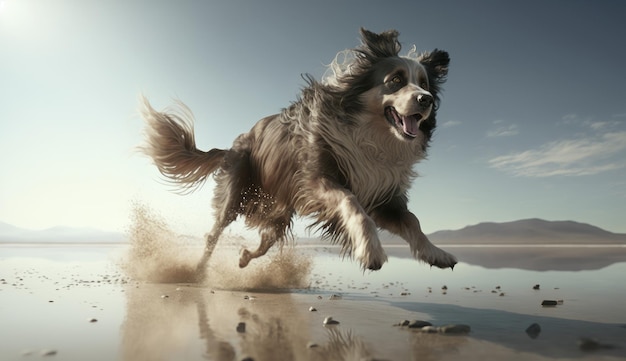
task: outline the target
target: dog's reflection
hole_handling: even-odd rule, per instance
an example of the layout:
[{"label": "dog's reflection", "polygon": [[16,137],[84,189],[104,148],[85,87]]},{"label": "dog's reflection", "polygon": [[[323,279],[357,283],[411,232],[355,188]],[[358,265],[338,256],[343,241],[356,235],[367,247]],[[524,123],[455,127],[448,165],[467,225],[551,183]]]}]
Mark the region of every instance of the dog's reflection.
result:
[{"label": "dog's reflection", "polygon": [[226,291],[211,291],[205,288],[185,285],[159,284],[138,284],[127,288],[127,314],[122,327],[121,357],[125,360],[172,360],[176,359],[195,360],[241,360],[247,357],[257,361],[268,360],[369,360],[372,354],[364,342],[349,331],[343,332],[336,328],[323,328],[317,314],[298,311],[291,294],[267,294],[259,293],[248,297],[244,292]]}]

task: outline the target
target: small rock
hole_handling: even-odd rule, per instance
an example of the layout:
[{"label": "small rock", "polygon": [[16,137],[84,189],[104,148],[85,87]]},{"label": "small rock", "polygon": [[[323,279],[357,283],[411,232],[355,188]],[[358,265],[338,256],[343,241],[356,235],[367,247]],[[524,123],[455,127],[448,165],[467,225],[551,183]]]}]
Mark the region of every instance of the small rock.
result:
[{"label": "small rock", "polygon": [[41,357],[42,356],[53,356],[57,354],[58,352],[56,350],[50,349],[45,349],[40,352]]},{"label": "small rock", "polygon": [[91,323],[94,323],[98,321],[97,319],[93,318],[89,319],[90,324]]},{"label": "small rock", "polygon": [[500,284],[499,286],[498,284],[495,288],[495,289],[500,290],[501,288]]},{"label": "small rock", "polygon": [[307,344],[307,348],[316,348],[320,346],[316,343],[312,342],[308,342]]},{"label": "small rock", "polygon": [[245,333],[246,329],[246,325],[245,322],[239,322],[236,328],[236,331],[239,333]]},{"label": "small rock", "polygon": [[407,325],[409,329],[410,328],[423,328],[427,326],[431,326],[433,325],[429,322],[420,320],[414,320]]},{"label": "small rock", "polygon": [[578,343],[580,349],[586,351],[591,351],[596,350],[600,348],[600,343],[592,339],[586,338],[581,338]]},{"label": "small rock", "polygon": [[505,294],[506,293],[502,292],[498,295],[502,297],[503,296],[505,296]]},{"label": "small rock", "polygon": [[342,296],[335,294],[334,294],[330,296],[329,299],[330,300],[338,300],[342,299]]},{"label": "small rock", "polygon": [[555,300],[543,300],[541,304],[541,305],[545,307],[550,307],[555,306],[559,303]]},{"label": "small rock", "polygon": [[168,298],[169,298],[169,296],[164,294],[164,295],[159,296],[163,299]]},{"label": "small rock", "polygon": [[318,310],[314,307],[309,307],[309,311],[311,312],[315,312]]},{"label": "small rock", "polygon": [[411,323],[410,322],[409,320],[404,320],[398,323],[399,324],[394,324],[394,326],[398,326],[403,327],[407,326]]},{"label": "small rock", "polygon": [[440,333],[449,334],[465,334],[470,333],[471,329],[469,325],[459,324],[453,324],[451,325],[447,325],[439,327],[438,330]]},{"label": "small rock", "polygon": [[447,290],[449,288],[445,285],[443,285],[441,289],[443,290]]},{"label": "small rock", "polygon": [[579,347],[582,351],[594,351],[600,349],[613,349],[615,346],[608,344],[603,344],[596,340],[588,338],[582,337],[584,338],[580,338],[578,343]]},{"label": "small rock", "polygon": [[339,321],[335,320],[330,316],[328,316],[323,320],[323,324],[326,325],[336,325],[340,323]]},{"label": "small rock", "polygon": [[439,331],[437,327],[433,326],[426,326],[419,329],[418,330],[425,333],[438,333]]},{"label": "small rock", "polygon": [[525,331],[530,338],[535,339],[537,338],[541,331],[541,328],[539,324],[535,323],[534,323],[530,325]]},{"label": "small rock", "polygon": [[540,290],[540,286],[541,285],[537,284],[533,286],[533,290]]}]

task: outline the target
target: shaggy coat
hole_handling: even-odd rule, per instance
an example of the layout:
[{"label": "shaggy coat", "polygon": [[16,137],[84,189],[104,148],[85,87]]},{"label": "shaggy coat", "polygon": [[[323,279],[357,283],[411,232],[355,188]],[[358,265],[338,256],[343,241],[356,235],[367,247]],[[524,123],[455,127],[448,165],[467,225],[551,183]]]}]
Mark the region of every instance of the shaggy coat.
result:
[{"label": "shaggy coat", "polygon": [[291,236],[292,218],[296,215],[313,217],[313,226],[321,230],[325,236],[342,247],[343,253],[359,261],[363,269],[379,270],[387,259],[377,233],[378,227],[388,230],[407,240],[414,257],[441,268],[452,267],[457,263],[455,257],[434,246],[422,232],[417,217],[407,209],[407,192],[416,175],[413,166],[424,158],[435,126],[441,86],[445,81],[449,63],[448,53],[440,50],[418,54],[413,50],[406,56],[399,56],[398,32],[394,30],[376,34],[361,28],[362,44],[358,48],[339,53],[329,68],[329,73],[320,83],[309,76],[299,99],[278,114],[261,119],[250,131],[237,137],[230,149],[199,150],[194,142],[193,118],[188,108],[181,103],[172,111],[156,112],[145,99],[142,115],[147,124],[146,131],[147,141],[142,150],[151,157],[162,174],[185,191],[191,191],[213,173],[216,183],[214,194],[215,224],[206,237],[206,249],[198,268],[203,268],[210,257],[222,231],[239,216],[243,216],[247,226],[258,229],[262,243],[255,251],[243,250],[238,263],[243,268],[254,258],[264,255],[271,246]]}]

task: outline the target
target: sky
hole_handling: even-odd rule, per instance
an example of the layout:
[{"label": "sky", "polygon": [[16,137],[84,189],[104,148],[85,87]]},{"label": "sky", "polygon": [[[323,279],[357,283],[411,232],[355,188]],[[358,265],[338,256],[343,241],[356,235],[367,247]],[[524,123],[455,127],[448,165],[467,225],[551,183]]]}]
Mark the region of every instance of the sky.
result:
[{"label": "sky", "polygon": [[[149,207],[176,229],[199,236],[212,227],[212,181],[190,196],[175,195],[159,176],[155,166],[135,149],[143,140],[143,124],[137,109],[141,93],[159,110],[180,99],[196,114],[196,145],[203,150],[229,147],[236,136],[247,131],[261,118],[276,113],[294,101],[304,84],[303,73],[319,79],[337,52],[358,46],[360,26],[376,32],[397,28],[405,55],[414,43],[420,51],[442,48],[450,53],[451,64],[438,115],[438,124],[427,159],[415,167],[420,176],[411,187],[409,208],[418,216],[426,233],[484,222],[504,222],[527,218],[576,221],[593,224],[613,232],[626,233],[626,46],[626,2],[618,1],[335,1],[194,1],[0,0],[0,221],[31,229],[65,226],[125,231],[132,222],[132,210],[139,204]],[[296,221],[296,234],[304,236],[305,218]],[[236,223],[232,232],[244,232],[242,222]]]}]

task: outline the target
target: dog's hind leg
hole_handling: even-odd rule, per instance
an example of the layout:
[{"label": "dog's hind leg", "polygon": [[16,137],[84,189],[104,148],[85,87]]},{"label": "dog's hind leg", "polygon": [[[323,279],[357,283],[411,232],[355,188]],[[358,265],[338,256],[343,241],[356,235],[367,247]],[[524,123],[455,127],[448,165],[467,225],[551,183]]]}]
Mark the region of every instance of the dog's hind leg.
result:
[{"label": "dog's hind leg", "polygon": [[281,238],[274,230],[268,231],[269,230],[264,230],[260,232],[261,234],[261,242],[258,247],[255,251],[251,252],[248,249],[244,248],[240,254],[239,267],[242,268],[246,267],[252,259],[260,257],[266,254],[269,249]]},{"label": "dog's hind leg", "polygon": [[215,212],[215,222],[213,228],[206,236],[206,247],[202,256],[197,266],[197,273],[200,279],[204,278],[206,270],[206,265],[210,258],[222,233],[226,227],[236,219],[241,212],[241,205],[243,201],[244,190],[249,187],[249,165],[248,167],[249,155],[247,152],[239,152],[231,150],[226,155],[223,163],[219,172],[215,177],[216,185],[214,192],[213,205]]},{"label": "dog's hind leg", "polygon": [[372,217],[378,226],[402,237],[409,245],[414,257],[427,263],[441,268],[453,268],[457,261],[454,256],[432,244],[427,237],[422,231],[418,218],[406,208],[406,201],[404,197],[399,197],[387,205],[377,209],[373,212]]},{"label": "dog's hind leg", "polygon": [[206,265],[208,262],[214,250],[220,236],[223,231],[232,221],[228,220],[224,221],[216,221],[210,233],[205,236],[206,240],[206,246],[202,256],[196,267],[196,272],[199,276],[200,279],[204,278],[204,274],[206,269]]}]

